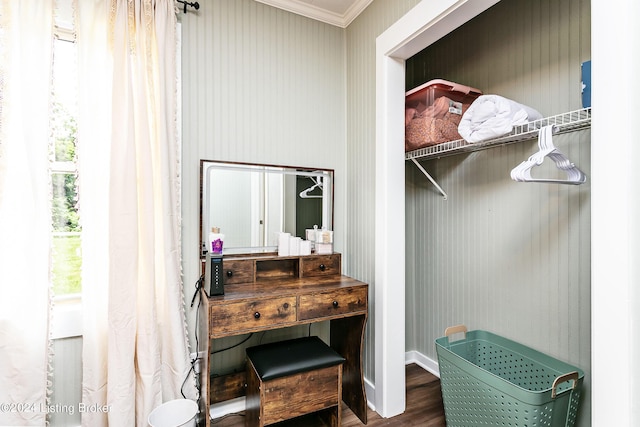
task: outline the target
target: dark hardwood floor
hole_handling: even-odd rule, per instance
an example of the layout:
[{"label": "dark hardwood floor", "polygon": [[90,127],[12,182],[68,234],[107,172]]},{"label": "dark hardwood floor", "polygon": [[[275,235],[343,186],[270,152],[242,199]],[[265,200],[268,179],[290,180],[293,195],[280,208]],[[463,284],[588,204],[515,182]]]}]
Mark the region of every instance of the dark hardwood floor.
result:
[{"label": "dark hardwood floor", "polygon": [[[369,409],[367,427],[393,426],[401,427],[410,426],[435,427],[445,427],[445,420],[439,379],[415,364],[406,366],[406,412],[393,418],[382,418],[375,412]],[[244,417],[242,413],[229,415],[219,419],[212,420],[212,426],[219,427],[244,427]],[[342,427],[359,427],[363,425],[350,409],[343,404],[342,419]],[[314,427],[319,425],[313,418],[305,417],[277,424],[278,427]]]}]

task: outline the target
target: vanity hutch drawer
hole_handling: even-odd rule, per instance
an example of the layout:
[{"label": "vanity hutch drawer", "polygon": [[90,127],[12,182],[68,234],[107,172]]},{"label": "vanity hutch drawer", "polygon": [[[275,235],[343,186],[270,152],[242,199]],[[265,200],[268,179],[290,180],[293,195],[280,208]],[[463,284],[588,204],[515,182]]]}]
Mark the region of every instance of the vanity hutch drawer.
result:
[{"label": "vanity hutch drawer", "polygon": [[302,268],[301,266],[302,273],[302,277],[320,276],[341,275],[341,258],[340,254],[333,254],[331,255],[320,255],[301,258]]},{"label": "vanity hutch drawer", "polygon": [[296,322],[296,298],[293,296],[286,297],[225,304],[213,305],[210,316],[210,328],[212,337],[220,336],[263,328],[267,326],[280,325]]},{"label": "vanity hutch drawer", "polygon": [[351,313],[366,312],[367,308],[367,300],[368,294],[367,287],[356,287],[312,294],[301,295],[299,299],[298,314],[298,320],[307,320],[340,315],[345,315]]},{"label": "vanity hutch drawer", "polygon": [[254,275],[255,269],[253,260],[242,260],[226,259],[223,260],[223,274],[224,284],[253,283],[255,278]]}]

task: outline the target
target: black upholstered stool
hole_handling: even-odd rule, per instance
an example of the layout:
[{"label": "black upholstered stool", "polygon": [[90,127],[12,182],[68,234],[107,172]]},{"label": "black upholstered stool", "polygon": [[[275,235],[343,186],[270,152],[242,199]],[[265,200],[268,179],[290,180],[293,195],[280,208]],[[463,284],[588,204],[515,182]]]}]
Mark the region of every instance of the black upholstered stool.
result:
[{"label": "black upholstered stool", "polygon": [[326,423],[333,427],[340,427],[341,419],[342,372],[342,364],[346,360],[316,336],[271,343],[247,348],[247,385],[245,426],[265,426],[304,415],[315,413],[324,418]]}]

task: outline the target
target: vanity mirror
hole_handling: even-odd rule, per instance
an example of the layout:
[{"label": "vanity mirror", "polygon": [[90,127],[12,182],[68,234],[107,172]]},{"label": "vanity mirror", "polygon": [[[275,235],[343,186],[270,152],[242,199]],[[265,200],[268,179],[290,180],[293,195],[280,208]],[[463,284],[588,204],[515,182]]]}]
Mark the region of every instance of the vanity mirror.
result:
[{"label": "vanity mirror", "polygon": [[279,232],[287,232],[294,236],[305,238],[305,229],[312,228],[316,225],[320,228],[333,229],[333,170],[206,160],[201,160],[200,169],[200,205],[201,255],[207,248],[208,235],[213,227],[217,227],[224,236],[224,253],[251,253],[276,251]]}]

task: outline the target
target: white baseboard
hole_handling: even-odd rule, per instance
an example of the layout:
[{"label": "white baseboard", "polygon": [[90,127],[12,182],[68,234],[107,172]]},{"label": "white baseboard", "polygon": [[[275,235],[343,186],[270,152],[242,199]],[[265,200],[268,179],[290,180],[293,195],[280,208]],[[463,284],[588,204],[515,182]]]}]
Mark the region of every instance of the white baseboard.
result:
[{"label": "white baseboard", "polygon": [[374,411],[376,410],[374,397],[375,399],[375,385],[372,383],[366,378],[364,379],[365,387],[365,391],[367,399],[367,403],[368,407],[372,409]]},{"label": "white baseboard", "polygon": [[405,364],[409,364],[414,363],[421,367],[427,371],[440,378],[439,367],[438,363],[432,359],[416,351],[410,351],[405,353]]},{"label": "white baseboard", "polygon": [[[212,419],[219,418],[229,414],[245,411],[246,405],[246,401],[244,397],[238,398],[216,404],[210,406],[210,415]],[[440,377],[438,363],[424,355],[416,351],[410,351],[405,353],[405,365],[414,363],[439,378]],[[367,398],[367,403],[368,407],[375,411],[375,385],[365,377],[365,390]]]},{"label": "white baseboard", "polygon": [[[440,378],[438,362],[416,351],[410,351],[405,353],[405,366],[414,363],[427,371]],[[367,397],[367,403],[370,408],[375,411],[375,402],[372,400],[375,395],[375,385],[365,378],[365,389]]]}]

